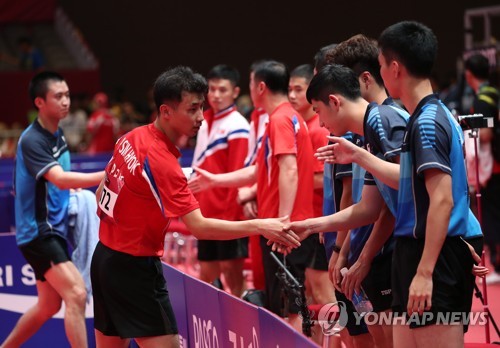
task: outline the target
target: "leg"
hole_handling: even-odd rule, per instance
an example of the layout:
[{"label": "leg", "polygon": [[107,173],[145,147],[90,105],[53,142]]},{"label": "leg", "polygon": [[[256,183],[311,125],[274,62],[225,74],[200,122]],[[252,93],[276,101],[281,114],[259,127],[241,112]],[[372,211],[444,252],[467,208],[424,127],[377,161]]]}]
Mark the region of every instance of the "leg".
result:
[{"label": "leg", "polygon": [[[393,348],[392,327],[391,323],[386,324],[382,321],[379,321],[383,324],[377,323],[372,323],[368,325],[368,329],[370,333],[377,348]],[[392,310],[385,310],[387,311],[382,311],[376,314],[380,316],[387,316],[387,318],[391,318],[392,314]]]},{"label": "leg", "polygon": [[376,347],[375,346],[374,342],[370,333],[366,333],[364,334],[359,335],[355,336],[352,336],[352,340],[355,348],[374,347]]},{"label": "leg", "polygon": [[66,334],[72,347],[87,347],[87,336],[85,322],[85,315],[86,294],[85,285],[82,277],[74,265],[71,261],[67,261],[52,266],[44,275],[47,280],[58,293],[63,300],[66,306],[64,319]]},{"label": "leg", "polygon": [[107,336],[102,333],[98,330],[97,329],[93,331],[95,331],[96,347],[99,348],[128,348],[130,343],[130,339],[123,339],[117,336]]},{"label": "leg", "polygon": [[219,261],[199,261],[200,267],[200,280],[201,280],[205,282],[211,284],[220,276],[220,270]]},{"label": "leg", "polygon": [[42,325],[60,310],[61,306],[61,298],[52,286],[48,282],[37,280],[36,284],[38,293],[38,303],[23,314],[10,334],[1,346],[2,348],[15,347],[19,347],[33,335],[37,332]]},{"label": "leg", "polygon": [[241,295],[244,289],[244,279],[243,275],[244,259],[240,258],[241,259],[234,259],[230,260],[220,261],[220,267],[221,271],[224,276],[225,281],[227,285],[230,290],[231,294],[237,297],[241,297]]},{"label": "leg", "polygon": [[[393,327],[393,346],[396,348],[417,348],[417,344],[415,340],[414,334],[414,330],[410,329],[409,325],[399,323],[395,323]],[[430,346],[434,347],[434,343]]]},{"label": "leg", "polygon": [[179,335],[162,335],[164,336],[145,337],[137,338],[135,339],[138,344],[141,348],[176,348],[180,347]]},{"label": "leg", "polygon": [[455,348],[463,347],[464,345],[463,325],[460,323],[453,325],[432,325],[420,328],[412,329],[415,339],[416,345],[419,347],[434,347],[439,348],[444,347],[451,348]]},{"label": "leg", "polygon": [[306,279],[310,285],[312,291],[312,295],[314,302],[320,304],[325,304],[335,302],[334,289],[333,285],[329,279],[327,271],[323,271],[317,270],[310,268],[306,268],[305,275]]}]

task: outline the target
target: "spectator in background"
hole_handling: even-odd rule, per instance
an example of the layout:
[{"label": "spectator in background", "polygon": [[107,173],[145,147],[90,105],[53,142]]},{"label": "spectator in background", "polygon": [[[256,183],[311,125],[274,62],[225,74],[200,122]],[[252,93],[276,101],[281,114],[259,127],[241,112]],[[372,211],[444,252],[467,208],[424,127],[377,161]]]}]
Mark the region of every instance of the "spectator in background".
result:
[{"label": "spectator in background", "polygon": [[147,123],[146,117],[141,114],[141,113],[137,111],[136,106],[131,101],[127,100],[121,103],[120,126],[120,136],[139,126]]},{"label": "spectator in background", "polygon": [[480,113],[487,117],[492,117],[494,120],[494,128],[481,128],[479,134],[479,140],[481,147],[486,144],[491,144],[493,159],[493,165],[491,177],[489,178],[484,187],[481,187],[482,211],[482,228],[484,232],[485,241],[489,248],[490,252],[490,259],[495,272],[486,277],[486,283],[491,284],[496,283],[500,283],[500,232],[499,228],[500,224],[500,140],[499,103],[499,91],[494,87],[489,85],[488,81],[490,72],[490,66],[487,58],[480,54],[474,54],[465,61],[465,79],[467,83],[473,90],[475,94],[472,108],[469,113]]},{"label": "spectator in background", "polygon": [[63,131],[69,148],[71,152],[79,152],[84,146],[83,140],[84,141],[87,122],[87,114],[81,106],[82,98],[77,96],[77,97],[72,98],[72,102],[71,104],[70,111],[67,117],[60,121],[59,125]]},{"label": "spectator in background", "polygon": [[17,66],[20,70],[34,71],[39,72],[45,69],[45,60],[39,49],[34,46],[32,40],[28,37],[20,37],[17,42],[19,51],[18,57],[13,57],[8,55],[4,53],[0,53],[0,59],[4,61],[9,64]]},{"label": "spectator in background", "polygon": [[95,95],[93,99],[95,110],[90,116],[87,126],[87,142],[88,146],[87,151],[89,154],[93,154],[113,151],[115,142],[117,140],[119,128],[119,122],[110,112],[108,108],[108,96],[104,93],[100,92]]}]

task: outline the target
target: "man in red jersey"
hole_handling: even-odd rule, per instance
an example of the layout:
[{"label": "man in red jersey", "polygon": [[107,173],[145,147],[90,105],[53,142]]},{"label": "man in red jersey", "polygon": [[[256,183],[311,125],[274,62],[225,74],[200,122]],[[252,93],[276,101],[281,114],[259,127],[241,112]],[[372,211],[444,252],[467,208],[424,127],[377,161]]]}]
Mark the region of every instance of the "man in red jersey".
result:
[{"label": "man in red jersey", "polygon": [[[255,107],[264,109],[269,115],[269,122],[258,153],[255,166],[246,167],[235,172],[215,175],[203,170],[198,170],[198,177],[190,181],[190,187],[197,192],[214,186],[238,187],[257,181],[258,218],[289,216],[291,222],[306,216],[313,217],[313,174],[314,160],[312,147],[306,125],[302,117],[288,101],[288,90],[289,74],[284,64],[269,59],[253,64],[250,76],[250,94]],[[267,244],[267,240],[261,239],[262,254],[265,275],[267,302],[267,308],[279,315],[288,315],[291,323],[300,331],[301,321],[298,315],[300,300],[291,294],[287,306],[288,313],[284,313],[281,298],[282,287],[275,275],[278,270],[278,266],[270,255],[271,249]],[[305,269],[309,261],[299,248],[287,256],[286,260],[295,276],[303,282]],[[306,239],[302,245],[310,243],[310,239]]]},{"label": "man in red jersey", "polygon": [[163,254],[164,237],[171,218],[180,217],[195,237],[206,239],[230,239],[259,234],[274,240],[278,240],[290,245],[297,245],[293,234],[282,234],[282,224],[285,219],[256,220],[233,222],[202,217],[198,204],[188,187],[186,179],[178,162],[179,152],[174,144],[183,135],[194,136],[200,128],[203,118],[204,95],[207,91],[207,82],[202,76],[185,67],[177,67],[161,74],[155,82],[154,93],[158,116],[154,123],[134,129],[118,140],[113,156],[106,168],[106,175],[98,190],[100,225],[100,241],[95,250],[92,262],[91,273],[94,296],[94,323],[97,347],[127,347],[130,339],[134,338],[139,345],[145,347],[179,347],[179,342],[177,326],[168,295],[159,257]]}]

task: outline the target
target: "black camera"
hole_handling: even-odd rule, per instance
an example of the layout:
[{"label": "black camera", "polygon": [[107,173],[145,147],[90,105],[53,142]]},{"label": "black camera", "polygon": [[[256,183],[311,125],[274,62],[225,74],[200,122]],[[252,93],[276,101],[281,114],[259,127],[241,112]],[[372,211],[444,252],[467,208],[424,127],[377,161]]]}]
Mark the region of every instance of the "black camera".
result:
[{"label": "black camera", "polygon": [[483,128],[494,128],[494,122],[493,117],[486,117],[481,114],[473,114],[471,115],[458,115],[457,120],[463,130],[467,130]]}]

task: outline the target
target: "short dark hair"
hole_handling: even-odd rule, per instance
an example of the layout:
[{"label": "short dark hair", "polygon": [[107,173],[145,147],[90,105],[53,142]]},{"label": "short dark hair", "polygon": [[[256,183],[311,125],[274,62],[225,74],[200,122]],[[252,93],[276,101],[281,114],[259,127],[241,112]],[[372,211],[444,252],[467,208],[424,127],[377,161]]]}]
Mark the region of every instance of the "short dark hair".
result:
[{"label": "short dark hair", "polygon": [[322,69],[325,65],[329,64],[326,59],[327,54],[336,48],[337,44],[333,43],[328,45],[321,47],[314,57],[314,68],[315,68],[317,72]]},{"label": "short dark hair", "polygon": [[238,86],[240,79],[240,75],[237,69],[233,67],[223,64],[214,66],[208,73],[207,76],[207,80],[218,79],[222,79],[229,80],[233,86]]},{"label": "short dark hair", "polygon": [[358,34],[338,44],[335,49],[327,53],[326,59],[330,64],[334,63],[335,64],[343,65],[351,69],[359,76],[365,71],[368,71],[373,77],[378,85],[383,86],[384,83],[380,73],[380,65],[378,59],[378,48],[376,40],[369,38],[362,34]]},{"label": "short dark hair", "polygon": [[34,76],[31,80],[29,86],[29,95],[32,102],[34,106],[38,109],[35,103],[35,99],[38,97],[45,99],[48,91],[48,86],[49,82],[53,81],[58,82],[65,81],[63,77],[58,73],[51,71],[43,71]]},{"label": "short dark hair", "polygon": [[290,74],[290,78],[298,77],[303,78],[306,80],[306,81],[308,85],[314,75],[314,70],[312,65],[310,64],[304,64],[298,66],[292,70]]},{"label": "short dark hair", "polygon": [[430,78],[437,53],[438,47],[438,42],[436,37],[430,28],[421,23],[413,21],[403,21],[390,26],[383,31],[378,40],[381,52],[387,62],[397,60],[403,64],[411,75],[421,78]]},{"label": "short dark hair", "polygon": [[183,94],[184,93],[206,94],[208,90],[207,80],[200,74],[194,72],[191,68],[183,66],[179,66],[167,70],[158,76],[154,84],[153,89],[154,101],[158,110],[163,103],[168,102],[177,104],[181,102]]},{"label": "short dark hair", "polygon": [[252,64],[252,71],[254,74],[254,81],[261,81],[265,83],[267,87],[271,92],[276,93],[287,95],[288,93],[289,73],[287,68],[284,63],[279,62],[274,60],[265,60]]},{"label": "short dark hair", "polygon": [[489,78],[490,70],[489,62],[487,58],[483,55],[478,53],[471,56],[466,60],[464,64],[465,70],[469,70],[475,77],[482,80],[486,80]]},{"label": "short dark hair", "polygon": [[361,97],[360,87],[358,77],[351,69],[341,65],[334,64],[332,65],[327,65],[324,67],[314,76],[309,85],[306,96],[309,103],[313,100],[319,100],[326,104],[329,102],[329,95],[334,94],[339,94],[349,100],[353,101]]}]

